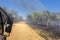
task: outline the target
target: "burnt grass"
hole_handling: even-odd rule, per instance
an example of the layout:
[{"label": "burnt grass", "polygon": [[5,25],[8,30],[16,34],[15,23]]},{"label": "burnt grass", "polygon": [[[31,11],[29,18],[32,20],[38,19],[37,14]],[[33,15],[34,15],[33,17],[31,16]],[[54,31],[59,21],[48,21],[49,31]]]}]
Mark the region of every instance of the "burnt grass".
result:
[{"label": "burnt grass", "polygon": [[[42,28],[42,26],[38,26],[30,24],[26,23],[34,29],[39,30],[39,35],[46,39],[46,40],[50,40],[48,39],[51,38],[51,40],[60,40],[60,32],[55,32],[57,31],[50,30],[50,28]],[[53,28],[52,27],[52,29],[53,29]]]}]

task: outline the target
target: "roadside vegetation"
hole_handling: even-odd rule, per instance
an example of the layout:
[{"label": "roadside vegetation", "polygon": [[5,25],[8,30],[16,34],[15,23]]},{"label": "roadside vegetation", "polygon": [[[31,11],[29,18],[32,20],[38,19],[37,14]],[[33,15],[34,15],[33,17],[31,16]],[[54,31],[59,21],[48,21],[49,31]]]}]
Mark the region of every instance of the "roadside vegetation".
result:
[{"label": "roadside vegetation", "polygon": [[[60,12],[55,13],[55,12],[51,12],[47,10],[46,11],[41,11],[41,12],[34,12],[32,14],[29,14],[27,15],[27,23],[32,26],[33,29],[33,28],[39,31],[37,32],[40,36],[44,37],[46,40],[60,40]],[[33,25],[33,26],[32,25]]]},{"label": "roadside vegetation", "polygon": [[[14,18],[14,23],[17,22],[22,21],[23,20],[22,16],[19,15],[17,11],[12,9],[12,10],[9,9],[4,6],[2,7],[3,9],[9,16]],[[6,18],[5,16],[4,19]]]}]

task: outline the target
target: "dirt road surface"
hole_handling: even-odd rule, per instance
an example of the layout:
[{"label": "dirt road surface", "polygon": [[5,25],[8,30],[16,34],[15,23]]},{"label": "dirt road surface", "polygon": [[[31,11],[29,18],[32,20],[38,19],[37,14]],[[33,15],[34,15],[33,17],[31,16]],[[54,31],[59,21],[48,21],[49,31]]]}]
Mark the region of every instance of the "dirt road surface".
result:
[{"label": "dirt road surface", "polygon": [[18,22],[20,23],[15,23],[13,26],[11,34],[8,38],[7,36],[7,40],[45,40],[45,39],[35,33],[32,28],[29,28],[31,27],[24,22]]}]

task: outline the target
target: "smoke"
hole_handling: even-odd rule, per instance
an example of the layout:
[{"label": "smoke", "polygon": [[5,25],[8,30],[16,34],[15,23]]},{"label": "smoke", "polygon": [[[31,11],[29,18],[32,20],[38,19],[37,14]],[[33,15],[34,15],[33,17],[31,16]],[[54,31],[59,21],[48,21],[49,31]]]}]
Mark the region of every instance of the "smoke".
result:
[{"label": "smoke", "polygon": [[19,7],[20,7],[25,11],[29,12],[36,11],[46,10],[46,7],[40,2],[42,1],[36,0],[18,0],[18,3]]},{"label": "smoke", "polygon": [[[38,12],[38,11],[46,10],[47,9],[40,0],[4,0],[4,2],[3,2],[3,0],[1,2],[3,2],[5,4],[6,3],[7,5],[9,5],[8,7],[10,7],[13,8],[15,10],[16,9],[18,12],[21,12],[21,13],[19,13],[21,15],[25,17],[27,13],[27,14],[35,11],[36,12],[37,11]],[[23,14],[25,14],[23,15]],[[25,15],[25,16],[24,16]]]},{"label": "smoke", "polygon": [[36,11],[46,10],[46,8],[42,3],[40,0],[10,0],[11,4],[23,11],[27,12],[31,12]]}]

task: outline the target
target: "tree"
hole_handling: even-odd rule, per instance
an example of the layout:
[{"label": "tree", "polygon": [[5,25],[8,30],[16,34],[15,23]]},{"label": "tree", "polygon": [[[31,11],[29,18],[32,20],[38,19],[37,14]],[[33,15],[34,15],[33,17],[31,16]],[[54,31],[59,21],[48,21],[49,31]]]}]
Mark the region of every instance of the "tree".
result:
[{"label": "tree", "polygon": [[56,19],[57,21],[56,16],[54,13],[55,12],[44,11],[40,11],[42,12],[33,12],[32,15],[28,15],[28,18],[31,23],[33,20],[33,25],[34,23],[37,27],[38,24],[38,26],[43,25],[47,26],[47,27],[51,25],[52,21],[56,24]]},{"label": "tree", "polygon": [[2,7],[5,12],[6,12],[9,17],[13,17],[14,18],[14,22],[19,21],[21,21],[23,18],[20,16],[19,16],[17,11],[8,9],[9,8],[3,7]]}]

